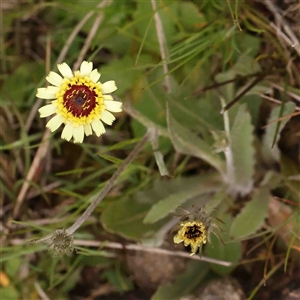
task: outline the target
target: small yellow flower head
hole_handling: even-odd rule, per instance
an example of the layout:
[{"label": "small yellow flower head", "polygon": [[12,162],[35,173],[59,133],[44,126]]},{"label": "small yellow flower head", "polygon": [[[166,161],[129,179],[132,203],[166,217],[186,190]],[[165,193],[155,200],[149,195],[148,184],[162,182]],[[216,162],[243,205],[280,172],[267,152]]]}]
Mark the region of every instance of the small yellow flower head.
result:
[{"label": "small yellow flower head", "polygon": [[108,81],[103,84],[99,82],[100,74],[96,69],[93,70],[93,62],[83,61],[79,70],[73,73],[70,67],[65,63],[57,65],[58,69],[62,76],[55,72],[50,72],[46,79],[51,85],[45,88],[39,88],[36,95],[38,98],[52,100],[51,103],[44,106],[39,109],[40,117],[43,118],[56,114],[46,125],[52,132],[56,130],[63,124],[65,124],[61,137],[69,142],[73,138],[74,143],[82,143],[85,135],[91,135],[93,131],[98,137],[106,132],[103,123],[111,126],[115,118],[111,112],[122,112],[122,103],[114,100],[110,94],[117,89],[115,81]]},{"label": "small yellow flower head", "polygon": [[207,236],[206,229],[204,225],[201,221],[185,221],[187,222],[182,222],[180,225],[181,227],[178,232],[174,237],[173,241],[178,244],[182,242],[184,242],[184,246],[186,246],[190,245],[191,247],[191,252],[193,252],[189,255],[195,255],[199,247],[201,249],[203,244],[206,244],[207,240]]},{"label": "small yellow flower head", "polygon": [[212,233],[222,242],[222,241],[216,233],[215,230],[218,230],[222,232],[221,228],[212,221],[217,220],[223,223],[222,221],[216,218],[210,217],[204,210],[204,208],[200,208],[195,211],[195,213],[191,213],[183,209],[185,213],[181,219],[180,228],[176,234],[173,239],[174,243],[178,244],[184,241],[184,246],[191,246],[191,255],[196,254],[199,247],[201,256],[202,248],[203,244],[210,242],[210,237]]}]

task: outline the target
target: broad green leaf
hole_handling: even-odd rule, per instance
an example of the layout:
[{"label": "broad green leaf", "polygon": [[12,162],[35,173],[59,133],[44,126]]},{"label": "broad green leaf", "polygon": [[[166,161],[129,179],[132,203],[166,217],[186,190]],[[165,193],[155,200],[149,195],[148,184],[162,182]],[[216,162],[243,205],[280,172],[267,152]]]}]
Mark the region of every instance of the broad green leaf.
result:
[{"label": "broad green leaf", "polygon": [[[277,142],[275,144],[272,149],[272,147],[273,143],[276,132],[276,127],[277,129],[278,122],[274,122],[269,125],[267,125],[265,134],[263,138],[263,154],[266,161],[275,160],[275,161],[279,161],[280,157],[280,152],[277,143],[279,139],[282,130],[290,118],[286,118],[281,121],[280,125],[276,139]],[[294,102],[289,102],[284,104],[284,106],[282,116],[284,116],[294,112],[295,106]],[[277,108],[273,109],[270,117],[268,120],[268,124],[269,123],[275,120],[280,117],[280,113],[281,107],[275,107]]]},{"label": "broad green leaf", "polygon": [[177,186],[176,191],[167,195],[166,197],[159,199],[157,203],[153,205],[144,220],[144,224],[152,224],[165,217],[175,210],[179,206],[183,204],[188,200],[198,195],[214,192],[218,191],[222,186],[220,178],[215,174],[209,175],[196,177],[189,180],[179,181]]},{"label": "broad green leaf", "polygon": [[[240,56],[249,55],[249,57],[255,57],[259,51],[260,49],[261,40],[259,37],[249,34],[238,32],[234,37],[234,41],[237,47],[237,49],[240,52],[236,51],[234,53],[234,61],[240,57]],[[248,72],[249,71],[250,71],[256,63],[253,58],[252,62],[253,64],[249,66]],[[244,69],[243,73],[246,71]]]},{"label": "broad green leaf", "polygon": [[258,63],[254,61],[255,60],[246,53],[242,53],[244,54],[239,55],[238,59],[236,63],[232,68],[236,74],[244,76],[255,73],[261,71],[261,69]]},{"label": "broad green leaf", "polygon": [[170,113],[167,114],[168,128],[171,140],[175,149],[179,152],[185,154],[197,157],[204,160],[216,169],[222,174],[224,171],[224,163],[220,157],[215,153],[213,152],[212,147],[199,137],[189,130],[180,124],[173,118]]},{"label": "broad green leaf", "polygon": [[[129,89],[135,86],[136,82],[143,76],[143,70],[141,69],[133,68],[134,64],[134,59],[130,56],[126,56],[117,60],[113,60],[110,64],[102,67],[100,71],[102,76],[100,81],[104,82],[108,80],[115,80],[118,88],[116,92],[118,95],[122,95]],[[141,64],[146,62],[150,62],[150,56],[140,56]]]},{"label": "broad green leaf", "polygon": [[230,235],[234,238],[243,238],[255,233],[263,225],[264,221],[268,214],[268,206],[270,195],[269,190],[264,188],[260,188],[254,192],[252,199],[248,202],[242,210],[235,218],[232,223],[230,231]]},{"label": "broad green leaf", "polygon": [[180,299],[184,296],[190,293],[204,281],[209,272],[208,264],[200,261],[196,261],[190,260],[184,273],[178,275],[174,283],[160,286],[153,296],[152,296],[151,300],[155,300],[170,299],[175,300]]},{"label": "broad green leaf", "polygon": [[182,25],[189,30],[191,29],[195,29],[200,28],[206,24],[206,20],[204,14],[200,13],[199,9],[197,5],[191,2],[178,2],[178,18]]},{"label": "broad green leaf", "polygon": [[118,234],[123,237],[127,239],[135,240],[139,240],[148,233],[157,231],[161,227],[161,223],[159,222],[153,225],[147,225],[142,222],[144,218],[151,206],[151,203],[140,203],[131,198],[128,198],[113,202],[106,207],[101,216],[101,221],[106,230],[110,232]]},{"label": "broad green leaf", "polygon": [[[221,243],[215,236],[211,236],[211,243],[207,244],[204,252],[206,256],[220,260],[233,263],[232,264],[232,266],[226,267],[228,266],[224,266],[217,264],[212,264],[211,262],[210,266],[215,272],[223,276],[231,272],[233,269],[235,265],[239,260],[241,258],[242,252],[241,243],[240,241],[230,242],[226,243],[224,240],[225,244],[225,245],[221,244]],[[221,236],[222,238],[223,240],[223,236]]]},{"label": "broad green leaf", "polygon": [[13,277],[17,276],[20,268],[21,263],[22,263],[20,258],[14,258],[16,259],[9,260],[6,262],[5,267],[6,272],[9,277]]},{"label": "broad green leaf", "polygon": [[[255,159],[254,136],[254,127],[251,122],[251,118],[249,113],[246,109],[246,105],[241,105],[237,113],[231,130],[230,145],[230,151],[227,157],[228,174],[228,178],[230,186],[230,190],[236,193],[240,193],[244,195],[250,192],[253,186],[253,182]],[[231,153],[232,157],[229,157]]]},{"label": "broad green leaf", "polygon": [[13,300],[20,299],[19,297],[19,293],[15,287],[11,285],[4,287],[0,287],[0,291],[1,299],[9,300]]},{"label": "broad green leaf", "polygon": [[241,257],[242,254],[241,243],[240,241],[232,241],[229,235],[229,231],[232,221],[232,217],[227,211],[227,206],[224,202],[218,209],[215,217],[218,217],[225,224],[221,224],[216,219],[215,221],[216,225],[220,226],[223,232],[223,233],[216,229],[214,231],[218,236],[224,242],[224,246],[214,234],[210,235],[211,242],[207,243],[204,249],[205,256],[232,263],[232,266],[228,267],[217,264],[210,264],[210,267],[217,273],[224,276],[230,272],[234,267],[235,263],[237,263]]}]

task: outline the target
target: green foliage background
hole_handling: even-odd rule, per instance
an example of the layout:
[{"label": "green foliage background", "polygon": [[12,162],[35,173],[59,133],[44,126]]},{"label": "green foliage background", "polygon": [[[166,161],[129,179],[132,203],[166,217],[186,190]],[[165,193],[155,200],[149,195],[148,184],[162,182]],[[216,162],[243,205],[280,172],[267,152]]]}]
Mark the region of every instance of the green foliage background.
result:
[{"label": "green foliage background", "polygon": [[[299,173],[299,168],[278,146],[279,137],[289,119],[269,125],[264,131],[261,125],[295,111],[295,102],[288,92],[299,95],[296,66],[291,63],[290,72],[286,73],[287,60],[283,48],[262,12],[250,1],[156,1],[166,39],[167,59],[162,62],[151,1],[112,1],[101,8],[97,8],[98,2],[79,0],[72,1],[55,0],[47,2],[26,1],[4,10],[3,19],[1,59],[1,167],[1,203],[5,211],[4,224],[11,214],[44,132],[44,121],[38,118],[37,110],[42,104],[35,96],[37,88],[45,85],[45,77],[49,62],[51,70],[56,70],[55,63],[75,27],[89,14],[88,19],[69,46],[65,60],[71,66],[75,63],[99,14],[104,16],[83,60],[91,60],[101,73],[101,81],[115,80],[118,87],[115,95],[128,106],[104,137],[87,137],[82,145],[74,145],[61,140],[58,132],[51,135],[51,146],[45,160],[40,164],[17,218],[1,250],[3,269],[11,284],[0,288],[4,299],[39,299],[34,284],[38,283],[54,299],[71,299],[82,277],[82,270],[93,267],[96,271],[95,283],[107,283],[119,292],[134,290],[134,280],[130,277],[121,252],[104,247],[106,242],[114,241],[124,244],[139,243],[143,246],[164,247],[172,235],[171,228],[180,219],[174,217],[177,207],[181,206],[191,211],[205,205],[209,214],[222,220],[224,233],[220,233],[224,246],[214,237],[204,249],[204,255],[233,263],[231,267],[191,260],[184,274],[174,274],[174,283],[158,286],[151,299],[176,299],[189,293],[211,278],[227,275],[237,268],[246,251],[242,242],[251,238],[263,245],[274,235],[283,240],[280,250],[281,261],[299,238],[295,222],[279,220],[277,228],[268,225],[269,209],[275,195],[298,204],[289,206],[291,216],[297,214],[299,205],[299,188],[290,178]],[[150,144],[143,150],[137,160],[126,169],[109,195],[97,208],[93,215],[75,234],[76,240],[102,241],[103,247],[76,246],[78,254],[70,257],[53,258],[43,245],[29,244],[30,239],[71,225],[103,187],[108,179],[149,127],[157,129],[159,136],[159,148],[171,177],[160,175]],[[276,96],[281,102],[280,106],[265,104],[261,94],[271,95],[274,76],[281,89],[276,90]],[[224,114],[219,113],[223,107],[237,97],[243,90],[245,95]],[[288,242],[277,230],[288,223],[292,235]],[[165,76],[170,76],[172,92],[168,94],[165,84]],[[247,88],[258,76],[262,76],[252,88]],[[163,64],[168,64],[168,75],[163,72]],[[282,173],[273,166],[280,165]]]}]

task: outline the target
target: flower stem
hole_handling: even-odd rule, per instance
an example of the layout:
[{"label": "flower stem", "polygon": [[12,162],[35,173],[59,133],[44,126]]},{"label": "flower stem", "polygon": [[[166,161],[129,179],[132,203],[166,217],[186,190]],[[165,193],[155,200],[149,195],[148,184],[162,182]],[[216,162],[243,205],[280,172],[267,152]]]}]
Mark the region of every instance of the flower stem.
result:
[{"label": "flower stem", "polygon": [[154,132],[150,129],[149,129],[142,139],[135,147],[132,151],[123,162],[122,164],[118,169],[107,182],[105,186],[101,191],[100,193],[88,207],[84,212],[76,221],[71,227],[66,230],[66,233],[69,235],[73,234],[88,218],[98,205],[101,202],[111,189],[116,181],[120,175],[125,169],[137,156],[143,147],[150,138],[153,133]]}]

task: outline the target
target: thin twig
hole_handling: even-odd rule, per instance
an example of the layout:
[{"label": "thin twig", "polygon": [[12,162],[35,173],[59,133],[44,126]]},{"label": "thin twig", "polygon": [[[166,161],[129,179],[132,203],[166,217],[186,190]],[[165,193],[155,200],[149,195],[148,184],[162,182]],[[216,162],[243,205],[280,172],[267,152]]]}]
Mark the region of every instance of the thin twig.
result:
[{"label": "thin twig", "polygon": [[[291,97],[297,101],[300,102],[300,97],[299,95],[287,90],[286,93]],[[273,87],[283,92],[284,90],[285,92],[285,89],[279,85],[274,83],[273,82],[272,87]]]},{"label": "thin twig", "polygon": [[[259,96],[271,102],[281,105],[282,103],[283,102],[279,100],[272,97],[268,96],[264,94],[260,94]],[[295,107],[295,110],[300,111],[300,108],[299,107]]]},{"label": "thin twig", "polygon": [[40,284],[36,281],[35,283],[34,281],[34,286],[37,292],[42,300],[50,300],[50,298],[49,298],[41,287]]},{"label": "thin twig", "polygon": [[255,79],[250,82],[235,98],[224,107],[222,108],[221,113],[222,114],[227,110],[233,106],[236,103],[250,90],[259,82],[262,80],[265,75],[260,75]]},{"label": "thin twig", "polygon": [[26,200],[28,200],[38,196],[44,193],[55,190],[57,188],[62,185],[62,182],[60,181],[55,181],[57,182],[53,182],[47,185],[42,186],[42,189],[40,190],[33,190],[28,193],[27,192]]},{"label": "thin twig", "polygon": [[[84,18],[79,22],[72,32],[64,45],[63,49],[61,51],[60,55],[59,55],[57,60],[56,63],[57,64],[63,61],[73,41],[81,29],[88,20],[95,14],[95,10],[93,10],[86,14]],[[102,4],[103,3],[101,3],[97,5],[96,8],[101,8]]]},{"label": "thin twig", "polygon": [[167,93],[171,93],[171,83],[168,67],[166,61],[166,56],[167,58],[166,51],[167,53],[166,41],[162,23],[158,12],[157,9],[156,1],[155,0],[151,0],[152,8],[155,13],[154,14],[154,18],[157,35],[160,49],[161,59],[162,57],[163,68],[165,76],[165,86],[166,84]]},{"label": "thin twig", "polygon": [[[279,10],[275,5],[274,1],[268,0],[264,0],[265,3],[268,8],[274,15],[276,20],[277,26],[276,26],[272,23],[269,24],[275,29],[278,36],[282,37],[285,42],[290,46],[296,50],[299,55],[300,55],[300,44],[298,39],[291,29],[290,28],[288,24],[282,15]],[[281,29],[281,25],[285,32],[284,34],[282,30]]]},{"label": "thin twig", "polygon": [[30,168],[26,177],[26,180],[22,186],[17,198],[15,206],[13,211],[12,218],[16,218],[19,212],[19,210],[28,190],[30,186],[29,181],[31,181],[34,176],[36,173],[37,168],[39,167],[40,163],[45,156],[47,152],[49,143],[49,137],[51,133],[48,129],[44,135],[40,146],[38,149]]},{"label": "thin twig", "polygon": [[[98,14],[98,16],[95,20],[91,29],[89,32],[88,37],[87,37],[78,57],[78,58],[73,67],[73,70],[77,70],[82,62],[84,57],[87,52],[94,37],[104,17],[104,15],[102,11]],[[101,2],[101,4],[97,7],[102,8],[106,7],[104,6],[109,6],[112,2],[112,0],[105,0]]]},{"label": "thin twig", "polygon": [[247,78],[255,77],[263,73],[261,72],[257,72],[252,74],[244,76],[238,76],[232,79],[220,82],[216,82],[213,84],[200,89],[192,93],[193,96],[195,96],[203,93],[209,90],[217,88],[230,83],[235,82],[239,83],[238,82],[243,80]]},{"label": "thin twig", "polygon": [[[191,256],[190,253],[181,251],[175,251],[164,249],[152,247],[147,247],[142,245],[134,244],[124,244],[113,242],[105,242],[90,240],[86,240],[74,239],[74,245],[77,246],[101,248],[106,248],[122,250],[127,249],[125,250],[130,250],[148,252],[165,255],[174,256],[191,259],[195,260],[199,260],[224,266],[229,267],[234,264],[231,262],[220,260],[204,256],[200,257],[196,255]],[[17,238],[11,240],[11,245],[20,245],[24,244],[24,240]]]},{"label": "thin twig", "polygon": [[150,247],[146,247],[142,245],[134,244],[128,244],[124,245],[119,243],[113,242],[102,242],[96,241],[78,240],[74,240],[74,245],[80,246],[91,247],[99,247],[115,249],[119,249],[123,250],[124,248],[128,250],[133,250],[138,251],[149,252],[157,254],[161,254],[186,258],[197,260],[200,260],[228,267],[232,265],[232,263],[230,262],[220,260],[203,256],[200,257],[196,255],[191,256],[190,253],[185,252],[181,251],[173,251],[165,249]]},{"label": "thin twig", "polygon": [[143,147],[151,137],[152,131],[148,130],[141,141],[138,143],[132,151],[126,158],[121,165],[117,170],[107,182],[105,186],[101,191],[100,193],[93,201],[88,207],[85,211],[76,221],[71,227],[66,230],[66,233],[69,235],[73,234],[88,218],[94,210],[98,205],[104,198],[111,189],[116,181],[120,175],[125,169],[137,156]]},{"label": "thin twig", "polygon": [[299,42],[293,42],[281,29],[272,22],[270,22],[270,26],[276,31],[277,36],[280,36],[286,43],[287,44],[293,48],[297,51],[298,55],[300,55],[300,48],[298,44],[297,43]]}]

